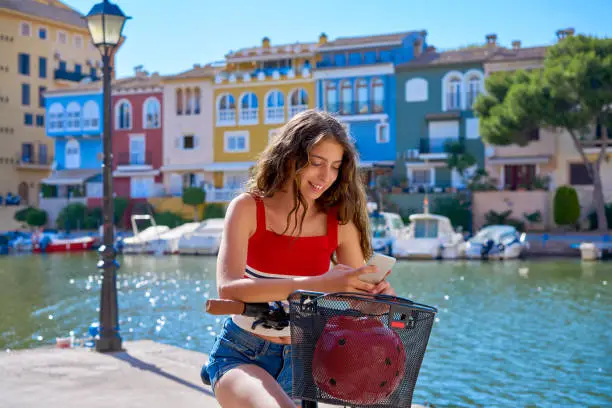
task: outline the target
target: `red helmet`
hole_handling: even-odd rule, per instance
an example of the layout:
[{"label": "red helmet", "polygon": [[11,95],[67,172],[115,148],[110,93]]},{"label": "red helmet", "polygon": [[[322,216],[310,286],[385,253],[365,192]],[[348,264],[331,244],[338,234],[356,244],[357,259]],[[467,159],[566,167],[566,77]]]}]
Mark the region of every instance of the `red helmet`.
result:
[{"label": "red helmet", "polygon": [[332,397],[351,403],[363,405],[376,403],[390,396],[403,379],[406,361],[406,354],[402,341],[396,332],[386,327],[379,320],[365,317],[360,318],[344,316],[330,318],[316,344],[313,360],[313,378],[318,387]]}]

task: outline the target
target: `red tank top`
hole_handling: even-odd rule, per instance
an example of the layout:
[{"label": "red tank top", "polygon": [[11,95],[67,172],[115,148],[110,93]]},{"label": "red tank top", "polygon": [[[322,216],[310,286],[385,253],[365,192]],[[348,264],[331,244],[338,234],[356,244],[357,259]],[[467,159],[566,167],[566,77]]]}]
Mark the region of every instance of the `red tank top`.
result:
[{"label": "red tank top", "polygon": [[249,238],[245,276],[251,278],[283,278],[317,276],[321,275],[328,271],[330,267],[331,256],[338,246],[338,229],[337,208],[332,208],[327,215],[327,234],[320,236],[296,237],[278,234],[266,229],[265,208],[261,198],[254,197],[256,202],[257,227],[255,233]]}]

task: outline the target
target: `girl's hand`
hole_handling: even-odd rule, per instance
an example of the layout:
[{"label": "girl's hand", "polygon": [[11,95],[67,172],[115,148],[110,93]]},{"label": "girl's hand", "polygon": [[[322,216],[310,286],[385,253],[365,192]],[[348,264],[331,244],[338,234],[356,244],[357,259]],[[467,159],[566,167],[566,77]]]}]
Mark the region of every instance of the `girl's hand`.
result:
[{"label": "girl's hand", "polygon": [[360,280],[359,276],[368,273],[373,273],[377,271],[377,267],[365,265],[357,269],[344,265],[340,264],[335,266],[328,272],[320,277],[322,286],[324,292],[362,292],[373,293],[377,285]]},{"label": "girl's hand", "polygon": [[396,296],[396,292],[395,291],[391,286],[389,282],[385,279],[383,281],[379,282],[373,290],[372,293],[375,294],[382,294],[392,296]]}]

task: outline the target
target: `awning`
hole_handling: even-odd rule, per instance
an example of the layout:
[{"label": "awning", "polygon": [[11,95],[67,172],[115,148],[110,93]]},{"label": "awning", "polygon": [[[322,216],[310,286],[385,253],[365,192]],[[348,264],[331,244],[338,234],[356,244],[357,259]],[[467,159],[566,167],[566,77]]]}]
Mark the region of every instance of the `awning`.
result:
[{"label": "awning", "polygon": [[68,170],[57,170],[52,173],[52,175],[40,181],[42,184],[53,185],[78,185],[82,184],[89,179],[101,174],[101,169],[72,169]]},{"label": "awning", "polygon": [[203,164],[201,163],[190,163],[188,164],[172,164],[164,165],[159,169],[163,172],[182,171],[203,171]]},{"label": "awning", "polygon": [[410,161],[405,163],[406,168],[417,169],[428,169],[441,167],[443,168],[448,166],[446,162],[436,161],[427,162],[423,161]]},{"label": "awning", "polygon": [[159,175],[160,171],[158,170],[144,170],[140,171],[136,170],[123,170],[121,171],[114,171],[113,173],[113,177],[153,177]]},{"label": "awning", "polygon": [[538,164],[544,164],[549,162],[552,156],[537,155],[535,156],[494,156],[487,159],[489,164],[508,165]]},{"label": "awning", "polygon": [[256,164],[254,162],[218,162],[204,165],[203,168],[204,171],[214,172],[217,171],[247,171]]}]

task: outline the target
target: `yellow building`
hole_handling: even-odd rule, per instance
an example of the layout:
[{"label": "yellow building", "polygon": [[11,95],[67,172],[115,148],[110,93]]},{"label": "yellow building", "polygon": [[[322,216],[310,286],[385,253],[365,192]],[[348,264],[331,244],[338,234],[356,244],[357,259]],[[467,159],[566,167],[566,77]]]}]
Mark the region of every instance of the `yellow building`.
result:
[{"label": "yellow building", "polygon": [[44,91],[61,87],[68,87],[87,77],[101,77],[100,53],[91,43],[86,24],[81,14],[57,0],[0,1],[0,90],[0,195],[5,198],[7,193],[20,194],[23,203],[37,205],[40,180],[48,175],[52,166],[54,153],[52,140],[46,136],[45,126]]},{"label": "yellow building", "polygon": [[[274,46],[267,37],[262,40],[261,46],[242,49],[226,55],[226,70],[216,75],[213,87],[213,135],[214,161],[212,165],[206,166],[207,170],[214,173],[214,180],[216,188],[238,189],[247,178],[249,169],[253,164],[258,154],[264,149],[280,127],[296,114],[307,109],[315,107],[315,81],[312,74],[312,68],[316,66],[316,50],[319,44],[315,43],[298,43]],[[326,37],[322,36],[319,43],[324,42]]]}]

